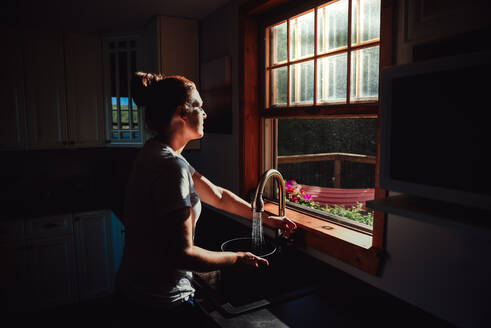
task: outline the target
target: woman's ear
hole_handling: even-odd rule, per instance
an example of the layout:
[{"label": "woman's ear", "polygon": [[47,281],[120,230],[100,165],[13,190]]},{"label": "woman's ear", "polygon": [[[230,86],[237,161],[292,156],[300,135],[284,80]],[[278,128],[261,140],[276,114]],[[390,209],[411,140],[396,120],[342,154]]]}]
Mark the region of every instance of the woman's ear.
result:
[{"label": "woman's ear", "polygon": [[176,112],[180,117],[184,119],[186,115],[186,109],[184,105],[179,105],[176,110]]}]

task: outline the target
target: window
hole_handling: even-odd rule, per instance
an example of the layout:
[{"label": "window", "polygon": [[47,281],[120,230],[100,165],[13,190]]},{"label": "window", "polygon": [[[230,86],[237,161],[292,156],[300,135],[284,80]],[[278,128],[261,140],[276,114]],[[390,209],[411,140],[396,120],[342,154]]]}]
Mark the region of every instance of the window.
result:
[{"label": "window", "polygon": [[[364,50],[377,51],[376,67],[383,68],[392,64],[392,18],[396,8],[391,0],[370,1],[347,0],[346,18],[328,15],[341,0],[322,3],[318,1],[270,0],[249,0],[240,6],[239,12],[240,42],[239,62],[240,92],[239,96],[240,112],[240,164],[240,193],[244,198],[256,187],[261,175],[265,170],[287,164],[304,165],[284,162],[294,159],[298,155],[301,160],[323,159],[310,165],[332,165],[323,171],[332,174],[326,179],[308,183],[317,184],[322,181],[332,184],[327,188],[336,188],[336,179],[344,190],[353,179],[345,176],[351,171],[349,166],[358,166],[361,159],[363,170],[357,170],[361,175],[366,169],[375,182],[375,198],[386,198],[386,191],[377,187],[377,156],[373,165],[373,132],[367,133],[365,138],[356,138],[365,145],[360,154],[345,156],[347,152],[358,152],[349,145],[355,138],[342,136],[347,142],[344,149],[332,147],[312,150],[308,149],[298,154],[288,152],[277,142],[288,125],[306,125],[301,133],[327,131],[322,125],[335,124],[337,128],[329,132],[356,130],[361,123],[367,131],[372,131],[378,118],[378,94],[371,91],[378,88],[378,78],[372,79],[369,74],[362,75],[363,70],[368,71]],[[373,212],[373,227],[368,232],[337,223],[335,219],[327,223],[314,212],[301,211],[290,204],[286,213],[302,229],[302,234],[297,236],[297,241],[308,247],[333,257],[368,273],[377,274],[381,267],[384,245],[385,213],[378,211]],[[309,47],[299,39],[298,44],[307,50],[296,50],[299,58],[290,58],[289,26],[295,18],[299,18],[312,11],[314,16],[314,39],[319,41],[317,22],[322,14],[329,18],[323,26],[328,30],[333,26],[340,26],[335,20],[347,20],[345,38],[351,38],[344,46],[339,46],[343,39],[331,41],[323,48],[314,42],[314,55],[309,54]],[[316,77],[324,58],[330,58],[331,66],[325,69],[330,79]],[[346,56],[346,75],[333,72],[333,67],[340,67],[336,55]],[[370,19],[379,16],[379,36],[372,39],[369,32],[373,30],[373,21],[367,21],[367,15]],[[286,40],[288,47],[277,47],[271,60],[271,44],[276,38]],[[265,201],[265,209],[272,213],[278,212],[277,205]],[[313,60],[314,70],[300,65],[292,66]],[[363,15],[374,2],[377,13]],[[332,136],[326,135],[313,143],[320,145]],[[269,36],[270,28],[277,26],[276,36]],[[271,81],[274,71],[278,74],[276,85]],[[299,134],[296,146],[305,142]],[[372,67],[372,74],[378,74],[378,69]],[[340,179],[335,178],[340,166]],[[319,126],[307,126],[315,121]],[[354,179],[360,186],[363,180]],[[345,79],[346,83],[332,82]],[[320,13],[324,7],[328,13]],[[351,128],[338,130],[343,126]]]},{"label": "window", "polygon": [[380,37],[380,0],[340,0],[329,2],[313,9],[267,27],[265,33],[266,47],[266,108],[305,106],[320,106],[328,104],[346,104],[378,100],[379,43]]},{"label": "window", "polygon": [[107,129],[107,140],[112,144],[142,144],[144,136],[142,134],[142,111],[138,109],[136,105],[132,100],[131,95],[130,84],[133,73],[137,71],[139,52],[139,41],[137,37],[119,37],[117,38],[106,38],[104,48],[105,54],[105,78],[106,94],[105,99],[106,107]]},{"label": "window", "polygon": [[[339,0],[329,2],[276,23],[265,28],[265,110],[292,108],[297,111],[301,107],[328,108],[333,105],[344,106],[354,103],[378,103],[380,20],[380,0]],[[287,204],[315,215],[369,233],[373,225],[373,211],[366,208],[365,202],[375,198],[375,172],[377,141],[377,114],[365,115],[350,114],[346,117],[326,116],[322,118],[276,118],[271,125],[276,136],[265,142],[275,142],[272,153],[277,155],[270,162],[270,166],[277,168],[287,181]]]}]

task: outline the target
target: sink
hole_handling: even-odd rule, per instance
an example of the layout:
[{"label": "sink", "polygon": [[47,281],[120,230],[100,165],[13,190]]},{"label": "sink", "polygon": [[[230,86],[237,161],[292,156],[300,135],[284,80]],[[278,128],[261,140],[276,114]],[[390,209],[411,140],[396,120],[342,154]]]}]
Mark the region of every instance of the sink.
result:
[{"label": "sink", "polygon": [[258,309],[269,305],[294,299],[312,293],[319,287],[322,280],[322,263],[304,254],[293,248],[288,248],[280,250],[275,257],[270,259],[270,266],[254,271],[216,271],[200,274],[195,274],[194,283],[197,290],[197,297],[208,301],[224,315],[231,316]]}]

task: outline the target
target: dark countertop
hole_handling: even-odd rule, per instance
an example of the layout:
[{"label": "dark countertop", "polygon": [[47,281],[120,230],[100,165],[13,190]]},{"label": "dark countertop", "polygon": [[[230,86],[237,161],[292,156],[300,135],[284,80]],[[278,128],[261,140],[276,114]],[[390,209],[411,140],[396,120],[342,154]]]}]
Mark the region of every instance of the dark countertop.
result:
[{"label": "dark countertop", "polygon": [[[225,272],[213,272],[197,276],[198,286],[196,297],[199,305],[222,327],[360,327],[376,326],[381,327],[454,327],[448,323],[429,314],[344,272],[314,258],[292,246],[283,247],[276,259],[271,258],[270,275],[249,273],[241,276],[234,280]],[[219,215],[212,210],[204,208],[203,217],[198,221],[197,232],[197,245],[218,251],[221,243],[232,238],[250,235],[250,228],[236,226],[240,224]],[[241,312],[252,302],[257,301],[264,306]],[[228,302],[234,306],[224,306]],[[208,222],[215,222],[212,227]],[[232,314],[236,310],[241,313]],[[246,294],[258,296],[250,297]],[[239,282],[234,284],[229,281]]]},{"label": "dark countertop", "polygon": [[109,209],[113,211],[119,218],[121,214],[123,204],[120,195],[116,195],[108,193],[94,192],[72,192],[45,198],[39,197],[38,199],[28,198],[24,200],[1,200],[0,203],[2,210],[0,214],[0,220],[28,219],[32,218],[41,217],[52,216],[70,213],[84,212]]}]

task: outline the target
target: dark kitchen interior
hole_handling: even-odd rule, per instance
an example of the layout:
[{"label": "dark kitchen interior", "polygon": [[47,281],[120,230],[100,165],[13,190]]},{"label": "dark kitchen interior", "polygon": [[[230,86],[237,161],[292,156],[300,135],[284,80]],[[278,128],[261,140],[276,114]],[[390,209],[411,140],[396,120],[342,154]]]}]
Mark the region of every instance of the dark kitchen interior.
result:
[{"label": "dark kitchen interior", "polygon": [[[112,284],[122,251],[125,184],[142,143],[128,144],[123,139],[144,138],[118,129],[117,138],[108,132],[112,94],[106,74],[111,63],[103,55],[106,42],[117,42],[119,37],[138,35],[143,44],[141,60],[134,64],[135,68],[150,71],[162,68],[166,74],[183,74],[199,83],[210,83],[201,67],[227,57],[228,80],[217,87],[228,92],[216,101],[227,101],[220,109],[227,119],[226,129],[214,120],[215,129],[204,138],[183,152],[184,157],[201,173],[215,183],[247,198],[246,190],[258,180],[247,182],[247,163],[260,157],[246,152],[260,152],[261,145],[251,146],[245,139],[251,140],[244,121],[259,119],[259,113],[248,114],[244,99],[259,90],[249,91],[247,57],[262,48],[249,49],[243,46],[256,11],[268,17],[276,10],[289,10],[296,7],[308,8],[329,1],[249,0],[201,0],[119,2],[114,0],[88,1],[52,1],[8,0],[3,2],[0,15],[4,45],[1,58],[7,68],[2,75],[2,96],[8,108],[1,115],[4,132],[0,132],[0,171],[2,211],[0,221],[0,305],[6,327],[30,327],[41,324],[50,327],[122,327],[122,315],[112,298]],[[490,211],[436,201],[398,204],[397,192],[389,190],[385,201],[375,204],[385,218],[380,248],[367,246],[361,256],[353,248],[343,251],[346,240],[324,240],[307,229],[299,229],[294,241],[279,241],[279,254],[268,271],[243,276],[237,281],[226,280],[226,272],[197,273],[197,301],[220,327],[359,327],[363,326],[402,327],[490,327],[491,266],[487,258],[491,250]],[[469,1],[381,0],[381,7],[390,22],[390,30],[380,31],[388,67],[490,50],[490,9],[487,1]],[[251,225],[243,219],[232,217],[210,206],[204,206],[196,231],[195,244],[218,252],[223,241],[251,234]],[[56,106],[58,97],[67,109],[61,118],[52,113],[40,118],[35,99],[48,107]],[[73,55],[70,46],[78,41],[95,46],[98,56]],[[378,257],[374,269],[365,261],[370,256]],[[456,149],[452,156],[465,156],[466,149]],[[488,108],[473,109],[478,117],[486,112]],[[260,165],[256,164],[253,176],[258,178]],[[195,37],[184,46],[181,38]],[[273,243],[275,231],[266,229]],[[133,129],[142,122],[136,120],[129,124]],[[82,85],[77,82],[76,75],[84,76]]]}]

